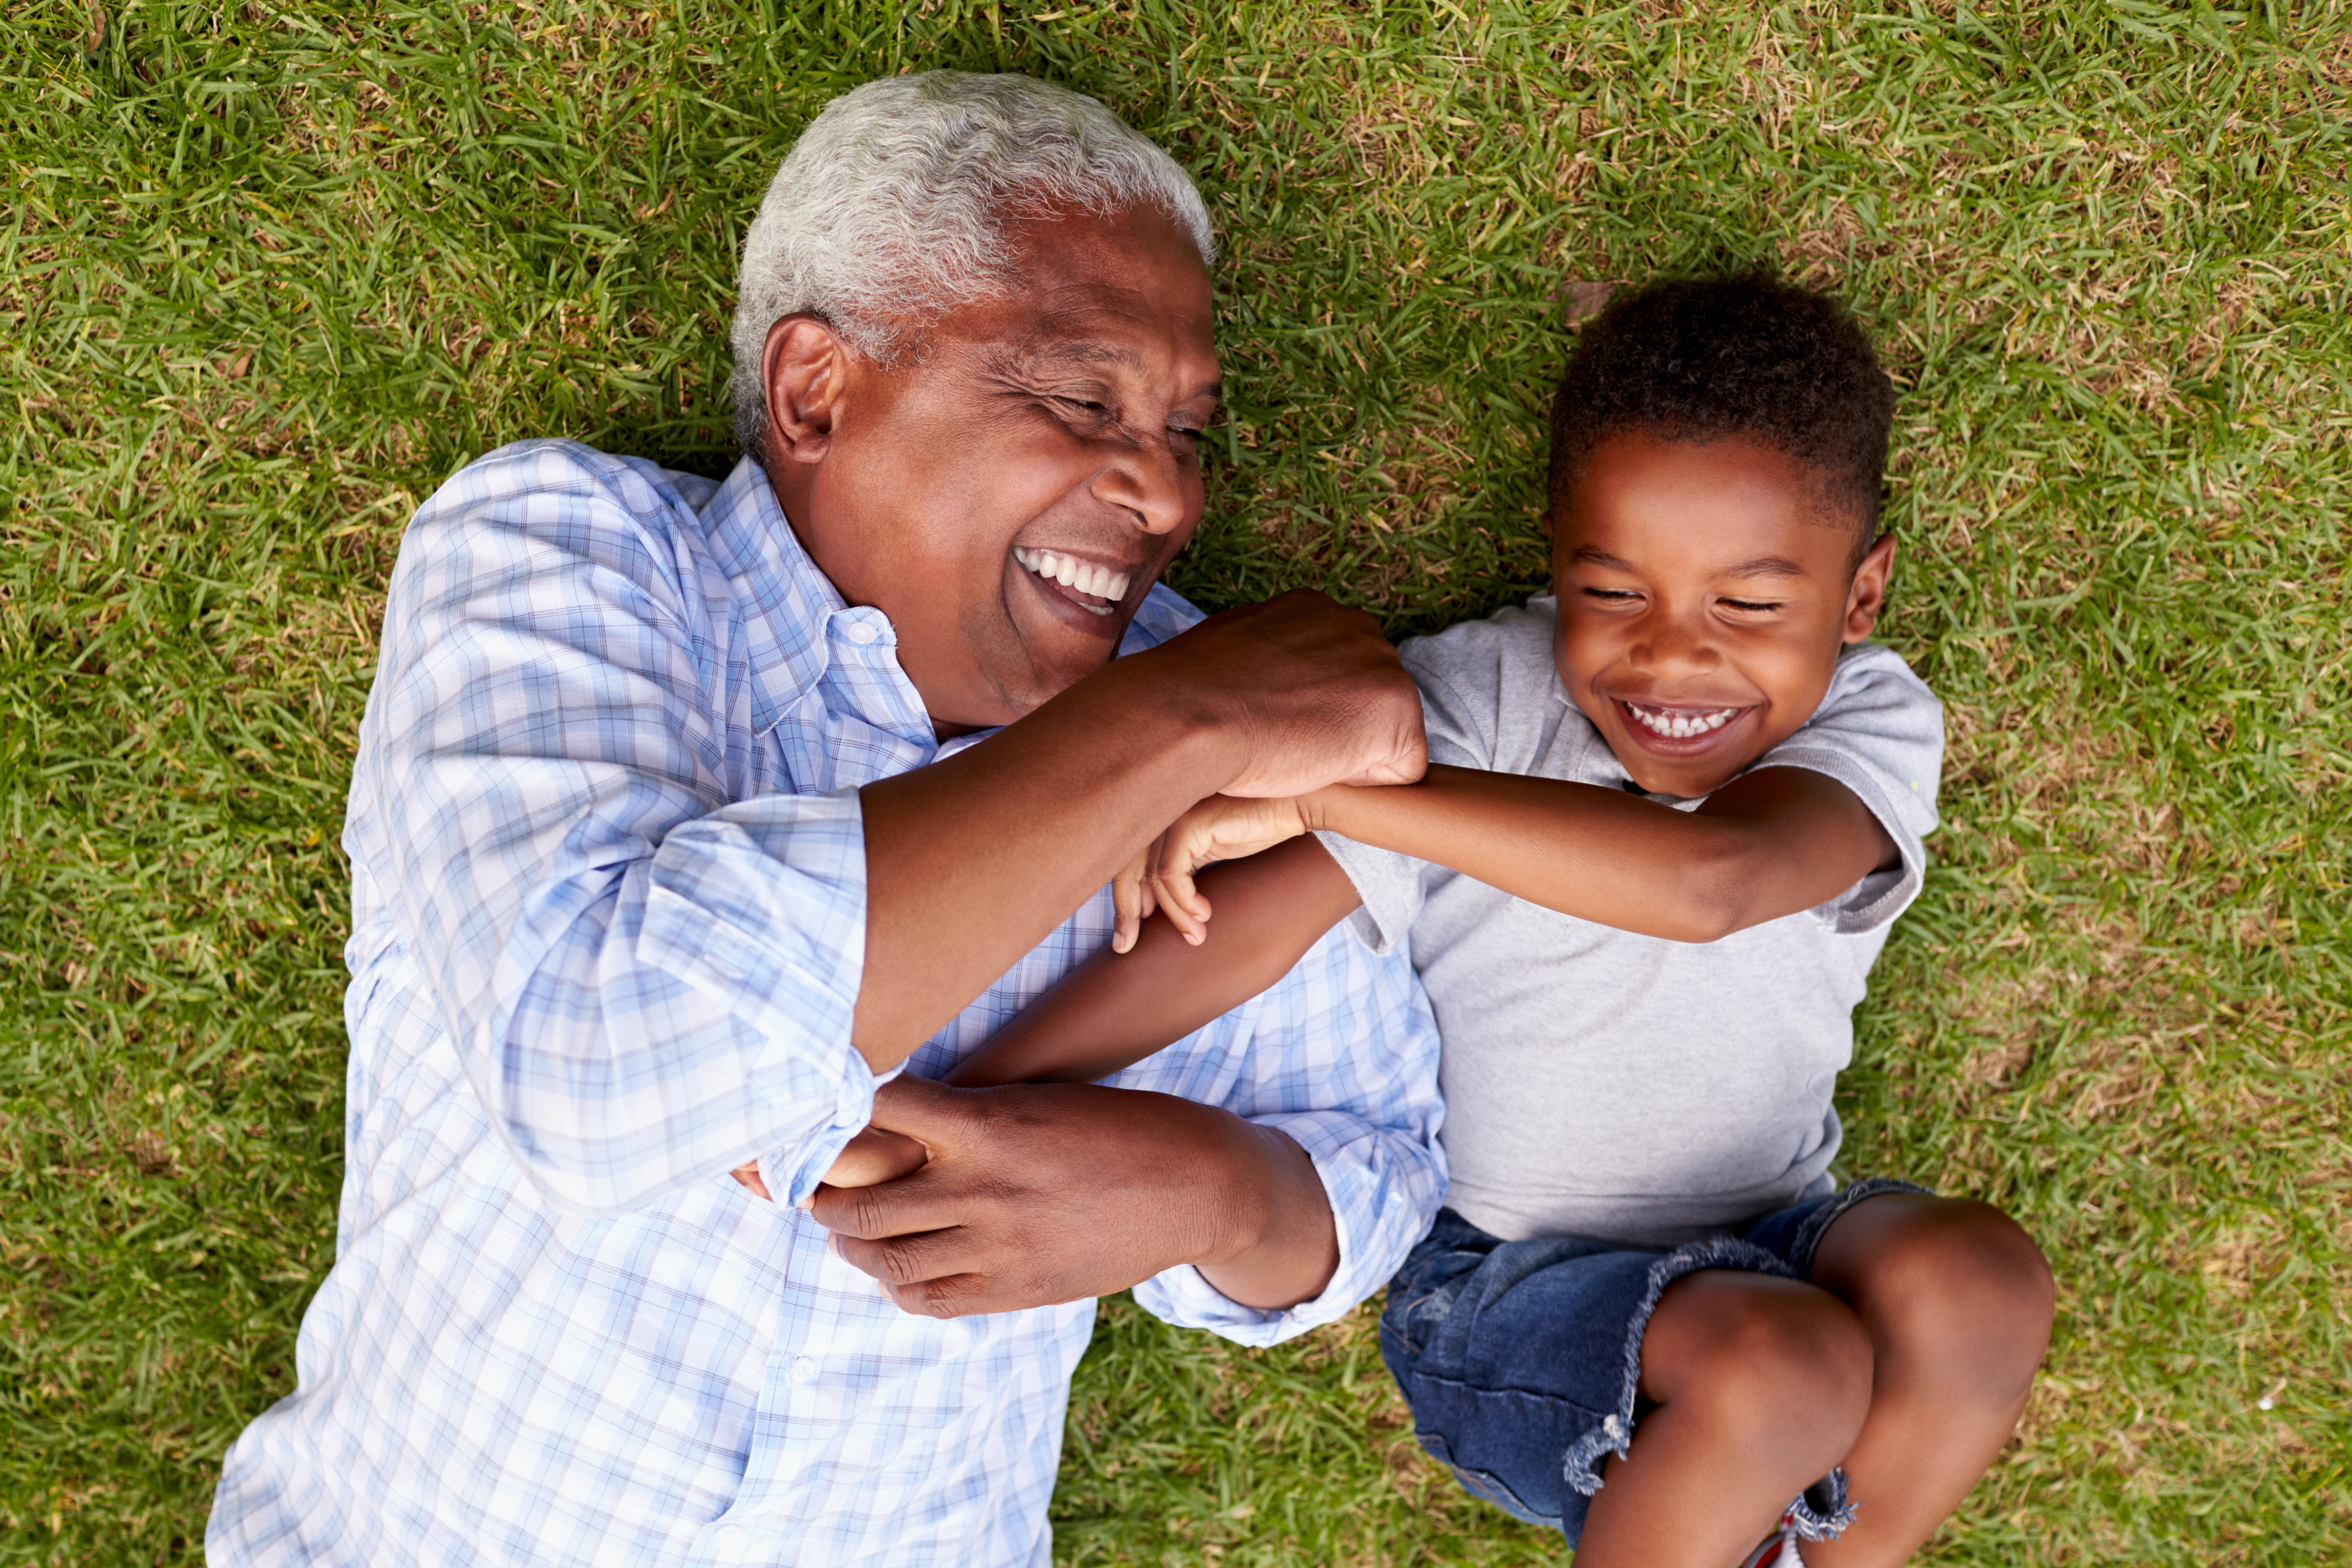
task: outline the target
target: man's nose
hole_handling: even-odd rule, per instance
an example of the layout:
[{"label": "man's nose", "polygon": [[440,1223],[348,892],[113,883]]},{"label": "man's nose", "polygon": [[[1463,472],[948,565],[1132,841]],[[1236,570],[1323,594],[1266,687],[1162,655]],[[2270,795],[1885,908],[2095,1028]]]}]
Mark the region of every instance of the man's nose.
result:
[{"label": "man's nose", "polygon": [[1136,443],[1123,450],[1097,477],[1092,490],[1100,500],[1135,514],[1147,533],[1166,534],[1182,526],[1187,517],[1190,498],[1183,465],[1165,440]]}]

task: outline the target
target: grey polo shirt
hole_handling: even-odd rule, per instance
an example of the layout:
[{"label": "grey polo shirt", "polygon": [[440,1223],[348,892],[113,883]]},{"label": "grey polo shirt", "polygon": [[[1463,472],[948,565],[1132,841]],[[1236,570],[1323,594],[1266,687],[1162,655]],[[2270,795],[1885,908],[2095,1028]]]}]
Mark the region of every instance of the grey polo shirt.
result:
[{"label": "grey polo shirt", "polygon": [[[1351,922],[1359,937],[1383,953],[1406,936],[1440,1026],[1451,1206],[1477,1226],[1507,1239],[1570,1233],[1660,1248],[1719,1231],[1829,1188],[1828,1168],[1841,1144],[1832,1089],[1852,1051],[1851,1015],[1891,925],[1919,890],[1942,751],[1941,705],[1894,651],[1868,643],[1845,649],[1820,707],[1804,726],[1752,766],[1809,768],[1843,782],[1877,817],[1900,851],[1900,867],[1867,876],[1832,902],[1702,945],[1636,935],[1545,909],[1435,864],[1322,834],[1364,900]],[[1556,601],[1545,597],[1402,645],[1403,660],[1422,687],[1432,761],[1622,788],[1630,779],[1603,737],[1567,696],[1552,661]]]}]

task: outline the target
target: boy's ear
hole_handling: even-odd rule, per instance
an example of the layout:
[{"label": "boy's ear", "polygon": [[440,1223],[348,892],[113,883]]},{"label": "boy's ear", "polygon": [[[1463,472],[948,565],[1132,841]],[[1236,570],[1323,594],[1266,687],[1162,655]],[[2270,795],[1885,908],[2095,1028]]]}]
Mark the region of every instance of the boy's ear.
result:
[{"label": "boy's ear", "polygon": [[1842,641],[1850,644],[1864,639],[1871,633],[1883,609],[1897,541],[1891,534],[1882,534],[1867,550],[1856,569],[1850,585]]}]

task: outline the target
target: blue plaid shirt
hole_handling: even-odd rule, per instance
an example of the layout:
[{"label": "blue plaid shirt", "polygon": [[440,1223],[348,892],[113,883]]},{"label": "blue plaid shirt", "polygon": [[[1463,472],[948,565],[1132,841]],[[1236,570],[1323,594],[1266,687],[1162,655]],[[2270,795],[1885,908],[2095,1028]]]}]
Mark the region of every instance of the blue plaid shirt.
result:
[{"label": "blue plaid shirt", "polygon": [[[362,727],[345,836],[354,878],[345,1175],[335,1264],[302,1321],[296,1391],[258,1417],[227,1453],[205,1544],[213,1563],[888,1563],[894,1568],[1044,1563],[1068,1378],[1090,1335],[1091,1302],[941,1322],[901,1313],[793,1207],[868,1113],[877,1080],[849,1042],[866,916],[859,787],[971,745],[937,742],[880,612],[847,606],[798,544],[759,469],[746,462],[722,485],[557,441],[509,446],[459,473],[415,517],[393,576],[378,675]],[[1238,1306],[1184,1267],[1138,1286],[1137,1301],[1161,1318],[1262,1346],[1333,1320],[1377,1288],[1425,1228],[1441,1196],[1435,1030],[1409,967],[1333,933],[1273,990],[1114,1081],[1216,1103],[1295,1137],[1324,1177],[1339,1235],[1341,1267],[1322,1296],[1284,1313]],[[910,1059],[910,1071],[938,1076],[1108,936],[1108,893],[1099,894]],[[1155,587],[1121,651],[1153,646],[1199,618],[1180,598]],[[753,1156],[782,1204],[757,1200],[726,1174]]]}]

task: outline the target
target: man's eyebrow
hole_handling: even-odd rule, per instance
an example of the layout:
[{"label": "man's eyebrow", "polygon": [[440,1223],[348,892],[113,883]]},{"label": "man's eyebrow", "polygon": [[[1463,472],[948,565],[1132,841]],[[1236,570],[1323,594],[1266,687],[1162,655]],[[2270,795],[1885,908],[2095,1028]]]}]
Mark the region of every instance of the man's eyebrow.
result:
[{"label": "man's eyebrow", "polygon": [[1045,339],[1023,345],[1017,355],[1018,359],[1033,362],[1058,362],[1114,366],[1124,369],[1139,368],[1143,362],[1140,355],[1123,346],[1082,339]]},{"label": "man's eyebrow", "polygon": [[[1081,338],[1055,338],[1042,333],[1011,350],[999,362],[1005,368],[1015,371],[1057,364],[1099,366],[1126,370],[1142,370],[1150,368],[1142,355],[1125,346]],[[1223,382],[1219,378],[1194,389],[1188,396],[1206,396],[1222,402]]]}]

